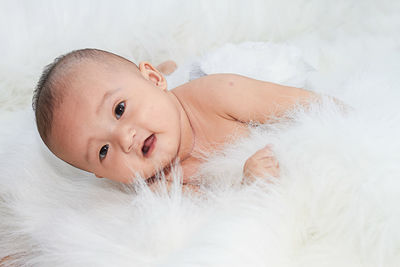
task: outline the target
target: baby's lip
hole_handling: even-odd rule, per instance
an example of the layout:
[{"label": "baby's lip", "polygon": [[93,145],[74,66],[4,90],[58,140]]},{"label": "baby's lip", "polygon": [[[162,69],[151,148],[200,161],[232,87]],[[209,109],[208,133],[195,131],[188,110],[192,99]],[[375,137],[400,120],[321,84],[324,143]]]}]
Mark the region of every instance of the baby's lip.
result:
[{"label": "baby's lip", "polygon": [[156,140],[155,134],[154,133],[150,135],[142,142],[141,150],[144,157],[148,157],[151,153],[154,147],[154,144]]}]

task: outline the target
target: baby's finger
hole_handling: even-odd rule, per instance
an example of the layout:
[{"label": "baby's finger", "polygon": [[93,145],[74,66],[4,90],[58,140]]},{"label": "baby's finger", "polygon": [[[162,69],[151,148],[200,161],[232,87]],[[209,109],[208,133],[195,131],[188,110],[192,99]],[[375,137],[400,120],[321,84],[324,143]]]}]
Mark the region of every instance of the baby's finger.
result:
[{"label": "baby's finger", "polygon": [[264,147],[267,148],[272,149],[273,148],[273,144],[268,144]]},{"label": "baby's finger", "polygon": [[258,151],[259,154],[273,156],[275,154],[272,149],[268,146],[267,146],[263,148]]}]

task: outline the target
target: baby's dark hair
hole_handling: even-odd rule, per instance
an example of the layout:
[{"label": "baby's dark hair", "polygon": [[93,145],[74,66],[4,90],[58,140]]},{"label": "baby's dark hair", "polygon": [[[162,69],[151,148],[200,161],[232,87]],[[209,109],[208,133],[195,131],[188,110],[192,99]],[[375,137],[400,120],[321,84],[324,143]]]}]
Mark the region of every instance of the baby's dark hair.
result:
[{"label": "baby's dark hair", "polygon": [[32,105],[35,115],[37,128],[41,138],[48,147],[49,145],[49,138],[51,131],[53,120],[53,114],[57,105],[61,103],[63,93],[60,87],[66,87],[67,83],[63,76],[69,66],[80,61],[87,60],[102,60],[112,58],[126,61],[132,64],[133,62],[130,61],[113,53],[97,49],[87,48],[73,51],[58,57],[50,64],[45,67],[34,91],[32,101]]}]

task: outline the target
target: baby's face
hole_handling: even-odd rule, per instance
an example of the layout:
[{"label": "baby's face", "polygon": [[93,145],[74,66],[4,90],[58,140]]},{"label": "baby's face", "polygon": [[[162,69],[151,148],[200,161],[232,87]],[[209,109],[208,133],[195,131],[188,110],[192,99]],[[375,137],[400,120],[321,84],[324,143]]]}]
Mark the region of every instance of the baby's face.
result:
[{"label": "baby's face", "polygon": [[139,71],[134,65],[122,64],[116,69],[89,62],[80,64],[72,75],[60,105],[54,113],[52,130],[49,147],[59,158],[79,168],[93,173],[100,177],[105,177],[113,180],[127,183],[132,181],[137,173],[147,178],[153,176],[157,171],[169,165],[178,155],[181,142],[181,125],[179,103],[171,92],[167,91],[161,74],[148,63],[142,63]]}]

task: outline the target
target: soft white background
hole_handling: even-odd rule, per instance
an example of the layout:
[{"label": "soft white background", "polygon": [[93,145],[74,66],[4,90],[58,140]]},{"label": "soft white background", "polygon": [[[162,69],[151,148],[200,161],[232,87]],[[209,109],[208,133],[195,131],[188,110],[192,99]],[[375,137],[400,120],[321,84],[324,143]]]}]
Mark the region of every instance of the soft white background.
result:
[{"label": "soft white background", "polygon": [[[400,211],[399,207],[400,177],[400,119],[398,103],[400,99],[400,6],[398,1],[290,1],[0,1],[0,257],[17,253],[26,253],[13,259],[27,266],[400,266]],[[37,135],[30,106],[32,91],[43,67],[60,54],[82,47],[94,47],[113,51],[135,61],[148,60],[156,64],[168,59],[175,59],[180,67],[169,79],[171,88],[187,80],[195,62],[205,73],[234,72],[260,79],[298,86],[337,97],[353,108],[345,117],[330,101],[306,114],[299,112],[293,115],[297,123],[256,130],[250,138],[228,147],[203,166],[202,174],[209,184],[201,198],[181,194],[178,186],[172,194],[153,194],[143,189],[136,192],[73,169],[55,158],[45,149]],[[282,175],[278,184],[257,184],[246,187],[229,187],[232,181],[238,181],[245,158],[267,143],[272,143],[281,167]]]}]

